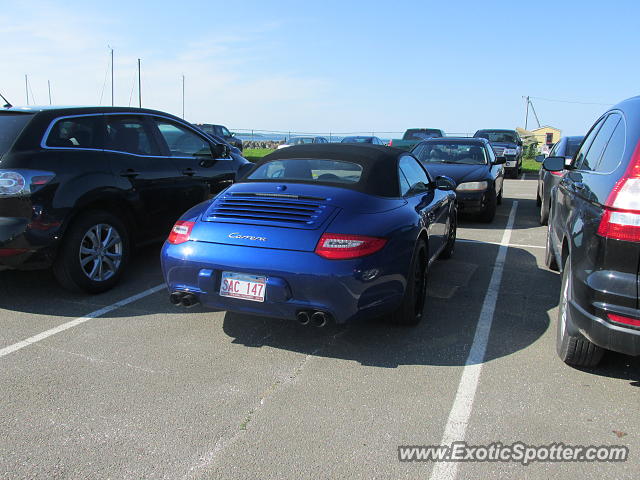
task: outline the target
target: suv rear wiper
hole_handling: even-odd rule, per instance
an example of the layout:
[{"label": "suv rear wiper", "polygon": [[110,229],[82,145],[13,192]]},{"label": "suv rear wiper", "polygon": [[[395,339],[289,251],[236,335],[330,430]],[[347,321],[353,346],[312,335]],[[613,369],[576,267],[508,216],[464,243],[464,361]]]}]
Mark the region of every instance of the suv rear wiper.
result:
[{"label": "suv rear wiper", "polygon": [[2,99],[7,103],[2,107],[5,108],[10,108],[14,106],[0,93],[0,97],[2,97]]}]

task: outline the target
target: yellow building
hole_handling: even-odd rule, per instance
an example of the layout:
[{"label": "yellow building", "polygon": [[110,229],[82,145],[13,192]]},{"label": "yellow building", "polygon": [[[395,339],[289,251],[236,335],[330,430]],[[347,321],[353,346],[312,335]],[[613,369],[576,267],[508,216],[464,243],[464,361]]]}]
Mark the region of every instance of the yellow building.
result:
[{"label": "yellow building", "polygon": [[551,148],[551,146],[560,140],[561,134],[561,130],[550,126],[545,125],[539,128],[531,130],[531,132],[535,137],[537,143],[541,151],[543,151]]}]

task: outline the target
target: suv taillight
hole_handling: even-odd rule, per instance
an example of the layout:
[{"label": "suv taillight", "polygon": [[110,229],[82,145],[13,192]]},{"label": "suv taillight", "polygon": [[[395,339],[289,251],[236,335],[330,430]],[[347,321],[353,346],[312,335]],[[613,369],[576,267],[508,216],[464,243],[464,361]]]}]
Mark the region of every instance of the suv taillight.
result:
[{"label": "suv taillight", "polygon": [[179,244],[187,242],[189,240],[191,232],[196,222],[186,221],[177,221],[173,227],[170,233],[167,241],[171,244]]},{"label": "suv taillight", "polygon": [[26,170],[21,169],[19,170],[0,170],[0,198],[7,197],[26,196],[31,194],[36,188],[47,184],[55,177],[55,173],[42,171]]},{"label": "suv taillight", "polygon": [[625,173],[617,182],[606,201],[603,214],[597,232],[600,236],[613,239],[634,242],[640,242],[640,141],[635,150]]},{"label": "suv taillight", "polygon": [[315,253],[322,257],[333,260],[344,259],[352,259],[366,256],[374,253],[382,249],[388,240],[382,238],[359,235],[338,234],[326,233],[321,236],[315,249]]}]

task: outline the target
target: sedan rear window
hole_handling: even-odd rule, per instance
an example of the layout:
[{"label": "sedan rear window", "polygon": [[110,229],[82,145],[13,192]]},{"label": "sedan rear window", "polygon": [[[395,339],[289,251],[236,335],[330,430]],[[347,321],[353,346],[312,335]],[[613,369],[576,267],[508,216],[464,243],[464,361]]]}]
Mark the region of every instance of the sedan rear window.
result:
[{"label": "sedan rear window", "polygon": [[362,166],[351,162],[333,160],[313,159],[282,159],[268,162],[261,165],[253,172],[248,176],[247,180],[260,180],[293,181],[327,184],[343,183],[348,184],[353,184],[359,182],[362,174]]},{"label": "sedan rear window", "polygon": [[34,116],[30,114],[22,114],[2,113],[0,116],[0,155],[7,152],[11,147],[24,127],[31,119]]}]

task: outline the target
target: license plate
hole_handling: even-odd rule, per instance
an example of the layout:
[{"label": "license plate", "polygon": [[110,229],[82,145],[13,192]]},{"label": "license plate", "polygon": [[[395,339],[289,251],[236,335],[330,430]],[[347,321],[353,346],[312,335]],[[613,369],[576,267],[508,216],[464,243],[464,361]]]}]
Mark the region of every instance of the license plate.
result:
[{"label": "license plate", "polygon": [[223,296],[258,302],[264,302],[266,286],[266,277],[243,274],[231,272],[222,272],[222,279],[219,294]]},{"label": "license plate", "polygon": [[516,162],[514,161],[508,161],[507,163],[506,161],[506,166],[510,167],[514,167],[516,166]]}]

